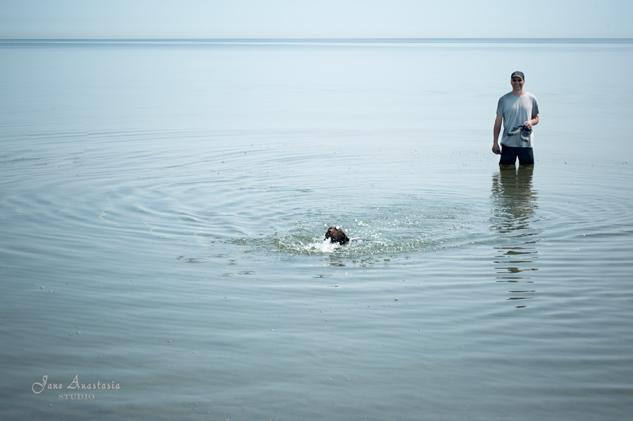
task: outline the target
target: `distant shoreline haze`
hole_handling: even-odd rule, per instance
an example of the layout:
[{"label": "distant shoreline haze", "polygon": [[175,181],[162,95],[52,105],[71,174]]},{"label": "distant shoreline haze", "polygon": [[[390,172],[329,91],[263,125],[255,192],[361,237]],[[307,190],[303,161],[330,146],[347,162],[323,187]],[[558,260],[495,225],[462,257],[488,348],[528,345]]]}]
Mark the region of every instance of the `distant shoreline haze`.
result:
[{"label": "distant shoreline haze", "polygon": [[333,44],[340,43],[383,43],[387,44],[402,43],[520,43],[553,43],[576,44],[633,44],[633,38],[119,38],[70,38],[66,39],[44,38],[2,38],[0,42],[5,43],[131,43],[222,43],[329,43]]}]

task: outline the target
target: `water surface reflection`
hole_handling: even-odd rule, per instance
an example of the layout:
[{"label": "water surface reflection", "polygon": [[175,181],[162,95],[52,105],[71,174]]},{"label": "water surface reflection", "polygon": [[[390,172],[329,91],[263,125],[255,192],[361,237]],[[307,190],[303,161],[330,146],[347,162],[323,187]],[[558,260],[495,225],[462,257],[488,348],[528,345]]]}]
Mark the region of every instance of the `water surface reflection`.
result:
[{"label": "water surface reflection", "polygon": [[[536,290],[534,290],[533,281],[529,275],[531,271],[538,270],[536,262],[538,258],[538,252],[536,246],[539,241],[539,232],[530,225],[537,220],[536,212],[537,208],[537,193],[532,184],[533,169],[519,168],[518,170],[512,169],[504,169],[492,175],[492,210],[491,225],[499,234],[499,240],[495,248],[495,268],[497,275],[497,282],[503,282],[517,285],[508,292],[512,295],[507,300],[524,300],[534,298]],[[525,303],[515,307],[519,308],[526,307]]]}]

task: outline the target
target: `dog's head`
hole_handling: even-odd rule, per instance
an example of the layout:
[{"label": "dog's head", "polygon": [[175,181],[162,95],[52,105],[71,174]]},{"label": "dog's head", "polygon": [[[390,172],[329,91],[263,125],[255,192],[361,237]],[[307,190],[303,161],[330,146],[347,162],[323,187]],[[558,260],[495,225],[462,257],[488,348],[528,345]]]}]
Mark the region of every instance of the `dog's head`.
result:
[{"label": "dog's head", "polygon": [[340,228],[336,227],[329,227],[325,235],[326,240],[327,239],[329,238],[332,243],[334,243],[345,244],[349,242],[349,238],[347,236]]}]

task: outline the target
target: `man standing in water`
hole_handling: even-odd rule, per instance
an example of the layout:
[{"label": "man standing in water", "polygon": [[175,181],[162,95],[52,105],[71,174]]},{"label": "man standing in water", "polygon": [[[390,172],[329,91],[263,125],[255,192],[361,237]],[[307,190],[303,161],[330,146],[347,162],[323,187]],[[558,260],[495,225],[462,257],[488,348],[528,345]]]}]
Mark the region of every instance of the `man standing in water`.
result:
[{"label": "man standing in water", "polygon": [[[517,71],[511,74],[512,91],[499,99],[493,133],[493,153],[501,155],[499,164],[501,168],[513,168],[518,157],[520,167],[532,168],[534,164],[533,147],[533,134],[532,129],[539,121],[539,110],[535,96],[523,90],[525,79],[523,72]],[[498,141],[502,123],[504,127],[500,148]]]}]

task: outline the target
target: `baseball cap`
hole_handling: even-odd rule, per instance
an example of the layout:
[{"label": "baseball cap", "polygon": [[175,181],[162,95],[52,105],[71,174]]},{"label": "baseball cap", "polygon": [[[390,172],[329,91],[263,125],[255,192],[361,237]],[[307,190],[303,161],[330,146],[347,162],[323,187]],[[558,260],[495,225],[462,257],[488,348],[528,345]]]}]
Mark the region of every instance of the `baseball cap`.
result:
[{"label": "baseball cap", "polygon": [[525,80],[524,73],[520,71],[516,71],[512,73],[511,78],[518,77],[519,77],[523,80]]}]

